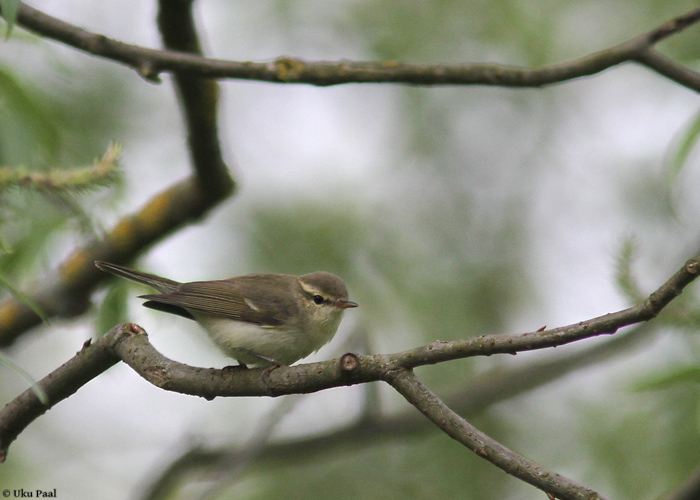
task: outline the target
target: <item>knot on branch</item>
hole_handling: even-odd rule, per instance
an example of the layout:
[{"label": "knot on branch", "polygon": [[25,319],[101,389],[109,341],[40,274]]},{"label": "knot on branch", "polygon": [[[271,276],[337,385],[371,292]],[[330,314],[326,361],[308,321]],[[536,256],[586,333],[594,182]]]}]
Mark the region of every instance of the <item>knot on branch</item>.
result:
[{"label": "knot on branch", "polygon": [[359,368],[359,356],[354,353],[345,353],[340,359],[340,369],[342,373],[348,374],[355,371]]}]

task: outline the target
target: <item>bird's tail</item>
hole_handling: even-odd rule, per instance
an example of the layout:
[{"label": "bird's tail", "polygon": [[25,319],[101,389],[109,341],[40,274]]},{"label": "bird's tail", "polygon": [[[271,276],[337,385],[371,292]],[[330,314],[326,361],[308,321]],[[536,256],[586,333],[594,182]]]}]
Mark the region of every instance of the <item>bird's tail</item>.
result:
[{"label": "bird's tail", "polygon": [[156,275],[143,272],[115,264],[99,261],[95,261],[95,265],[101,270],[123,278],[150,286],[162,293],[168,293],[173,291],[182,283],[162,277]]}]

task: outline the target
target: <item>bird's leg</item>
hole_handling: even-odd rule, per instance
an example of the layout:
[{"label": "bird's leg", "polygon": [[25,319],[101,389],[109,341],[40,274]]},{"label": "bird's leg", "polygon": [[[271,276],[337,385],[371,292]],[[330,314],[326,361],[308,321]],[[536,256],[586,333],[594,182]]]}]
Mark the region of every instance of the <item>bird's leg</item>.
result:
[{"label": "bird's leg", "polygon": [[269,380],[270,374],[276,369],[283,365],[271,357],[270,357],[256,353],[250,350],[243,348],[236,348],[241,352],[253,357],[257,358],[268,363],[271,365],[267,367],[262,371],[261,378],[267,388],[269,389]]}]

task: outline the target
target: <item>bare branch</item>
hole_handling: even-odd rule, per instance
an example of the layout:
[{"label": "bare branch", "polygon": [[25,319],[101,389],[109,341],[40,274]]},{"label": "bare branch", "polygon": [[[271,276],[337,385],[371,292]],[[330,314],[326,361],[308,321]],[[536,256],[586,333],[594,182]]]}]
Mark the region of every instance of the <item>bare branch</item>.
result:
[{"label": "bare branch", "polygon": [[[665,23],[659,27],[622,44],[565,63],[537,68],[518,67],[495,64],[433,64],[423,65],[392,62],[361,62],[343,61],[335,62],[311,61],[282,57],[272,62],[228,61],[179,52],[161,51],[123,43],[69,24],[23,4],[18,14],[18,24],[42,36],[56,40],[86,52],[122,63],[134,69],[148,79],[157,81],[159,72],[182,72],[207,78],[229,78],[284,83],[298,83],[324,86],[348,83],[394,83],[425,86],[434,85],[493,85],[511,87],[540,87],[595,74],[621,63],[632,61],[650,65],[646,52],[658,42],[680,32],[700,20],[700,8],[694,9]],[[686,79],[675,81],[698,91],[697,77],[687,78],[694,73],[686,69]],[[169,8],[180,3],[170,1]],[[657,67],[649,66],[663,74]]]},{"label": "bare branch", "polygon": [[[699,260],[691,259],[663,285],[640,305],[601,317],[548,331],[509,335],[486,335],[471,339],[436,343],[401,353],[385,355],[361,356],[347,354],[339,359],[316,363],[277,368],[263,378],[260,370],[250,370],[240,367],[231,367],[223,370],[193,367],[173,361],[159,353],[150,343],[140,327],[129,324],[112,329],[118,333],[107,335],[96,342],[99,347],[88,347],[83,351],[88,352],[92,349],[109,349],[144,378],[161,389],[207,398],[242,396],[273,396],[309,393],[331,388],[394,378],[395,372],[418,366],[471,356],[524,351],[564,345],[581,339],[612,332],[623,326],[652,319],[697,276]],[[8,405],[15,409],[8,414],[3,410],[0,414],[0,451],[5,450],[23,428],[46,410],[36,413],[35,403],[25,403],[36,395],[28,391]],[[70,394],[99,373],[90,371],[91,376],[70,374]],[[39,383],[53,402],[52,385],[63,376],[62,372],[51,374]],[[83,370],[77,362],[72,370]],[[9,417],[14,424],[3,423]]]},{"label": "bare branch", "polygon": [[[615,357],[649,339],[651,333],[656,330],[648,322],[609,340],[552,360],[537,359],[526,365],[505,370],[500,367],[470,379],[467,386],[444,398],[445,403],[464,418],[479,415],[494,405],[541,387],[581,368],[587,368]],[[401,413],[389,415],[362,412],[354,422],[346,427],[319,434],[269,443],[259,452],[258,461],[292,460],[296,463],[302,460],[319,460],[319,456],[327,455],[341,448],[368,446],[378,440],[405,439],[409,436],[434,429],[430,422],[409,408]],[[198,444],[187,449],[164,470],[158,471],[155,479],[149,480],[150,484],[139,497],[145,500],[159,500],[172,497],[175,490],[188,478],[188,474],[223,462],[234,463],[245,461],[247,454],[246,448],[218,443],[214,446]],[[377,385],[370,384],[363,387],[369,388]]]},{"label": "bare branch", "polygon": [[461,443],[481,457],[487,460],[508,473],[562,500],[605,500],[601,495],[559,474],[547,470],[507,448],[474,427],[448,407],[417,378],[412,369],[394,370],[385,380],[409,402],[449,436]]},{"label": "bare branch", "polygon": [[662,75],[677,83],[695,91],[700,93],[700,73],[692,70],[678,63],[654,50],[650,48],[641,52],[636,58],[637,61],[647,66]]},{"label": "bare branch", "polygon": [[82,386],[118,362],[119,358],[114,354],[113,345],[125,335],[143,332],[137,325],[120,325],[113,328],[98,341],[91,345],[87,342],[79,352],[70,360],[39,382],[38,386],[46,393],[49,401],[48,405],[44,405],[33,390],[29,389],[7,404],[0,412],[0,463],[5,460],[9,446],[24,429],[34,420],[58,403],[73,394]]},{"label": "bare branch", "polygon": [[[184,73],[175,73],[175,82],[186,123],[190,155],[198,181],[206,192],[216,197],[225,197],[235,189],[235,185],[224,162],[219,140],[218,127],[218,106],[219,90],[217,81],[203,79],[195,75]],[[202,52],[196,30],[192,13],[192,0],[179,1],[159,0],[158,24],[166,48],[180,52],[185,52],[201,56]]]}]

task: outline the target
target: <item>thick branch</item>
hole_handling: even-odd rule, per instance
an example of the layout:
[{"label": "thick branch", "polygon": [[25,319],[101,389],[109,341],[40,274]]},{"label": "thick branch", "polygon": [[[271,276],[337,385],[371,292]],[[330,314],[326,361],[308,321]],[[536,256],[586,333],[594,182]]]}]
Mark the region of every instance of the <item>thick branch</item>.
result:
[{"label": "thick branch", "polygon": [[[149,79],[157,80],[159,72],[184,72],[206,78],[230,78],[281,83],[301,83],[322,86],[350,83],[398,83],[414,85],[490,85],[513,87],[540,87],[594,74],[627,61],[636,61],[642,64],[650,63],[642,55],[660,41],[685,29],[700,20],[700,8],[694,9],[665,23],[658,28],[619,45],[565,63],[538,68],[515,67],[496,64],[436,64],[422,65],[391,62],[314,62],[282,57],[272,62],[243,62],[209,59],[193,54],[155,50],[127,44],[88,31],[47,15],[26,5],[21,5],[18,17],[20,25],[44,37],[53,39],[89,53],[125,64]],[[696,77],[676,81],[699,92],[700,88]],[[666,75],[663,69],[654,66],[656,71]],[[179,0],[168,4],[183,3]]]},{"label": "thick branch", "polygon": [[[390,355],[359,356],[347,354],[339,360],[277,368],[263,378],[260,371],[233,367],[223,370],[192,367],[171,360],[157,352],[149,342],[146,335],[136,335],[143,331],[136,326],[121,327],[132,334],[127,338],[120,336],[116,342],[109,335],[95,343],[102,349],[108,348],[149,382],[166,390],[212,399],[218,396],[273,396],[316,392],[325,389],[388,379],[392,373],[417,366],[466,357],[499,353],[512,353],[562,345],[604,333],[611,333],[623,326],[652,319],[697,276],[699,261],[692,259],[640,305],[601,317],[548,331],[510,335],[488,335],[466,340],[434,343],[417,349]],[[0,412],[0,445],[4,451],[21,430],[16,423],[10,426],[13,430],[8,437],[4,435],[6,412]],[[29,407],[23,412],[17,408],[13,420],[27,425],[41,414]],[[93,377],[72,375],[72,393]],[[61,374],[53,373],[43,380],[60,378]],[[81,364],[75,364],[73,370],[82,370]],[[32,399],[32,393],[18,398]],[[51,402],[54,396],[48,391]]]},{"label": "thick branch", "polygon": [[[531,363],[506,370],[498,368],[470,378],[468,384],[443,399],[447,405],[464,418],[480,415],[492,406],[541,387],[550,382],[555,381],[581,368],[589,368],[619,355],[649,339],[651,333],[655,330],[648,322],[602,343],[550,360],[534,359]],[[408,408],[398,414],[386,415],[371,414],[367,416],[362,415],[349,426],[324,433],[290,439],[266,444],[257,457],[257,461],[274,461],[287,460],[297,465],[300,461],[321,460],[340,449],[346,454],[348,447],[363,448],[378,440],[406,439],[410,436],[435,429],[422,415]],[[218,442],[215,446],[196,445],[186,450],[155,476],[147,474],[150,485],[139,498],[146,500],[160,500],[172,497],[176,490],[189,478],[191,473],[225,463],[240,463],[247,455],[247,448]]]},{"label": "thick branch", "polygon": [[[197,76],[181,72],[175,72],[175,82],[186,123],[190,155],[198,180],[205,191],[216,197],[224,197],[231,193],[235,187],[223,158],[218,135],[218,104],[219,90],[217,81],[203,79]],[[159,3],[158,24],[166,48],[180,52],[185,52],[201,56],[202,53],[192,13],[192,0],[161,0]]]}]

